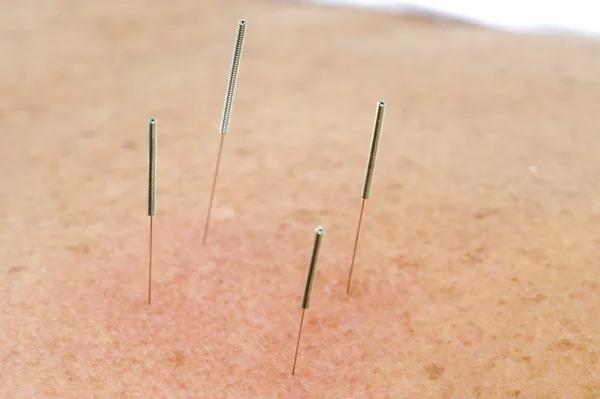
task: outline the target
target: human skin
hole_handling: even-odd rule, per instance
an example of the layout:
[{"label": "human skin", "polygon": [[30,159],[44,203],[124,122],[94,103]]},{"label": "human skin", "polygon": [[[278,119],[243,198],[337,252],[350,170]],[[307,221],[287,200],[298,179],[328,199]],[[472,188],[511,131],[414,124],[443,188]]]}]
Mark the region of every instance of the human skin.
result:
[{"label": "human skin", "polygon": [[[600,42],[575,37],[514,35],[466,26],[360,11],[263,2],[176,1],[5,2],[0,7],[0,22],[5,32],[0,39],[0,169],[0,298],[0,396],[8,398],[236,398],[594,398],[600,396],[599,166]],[[219,139],[217,132],[237,19],[249,21],[229,133],[226,138],[207,245],[200,244]],[[344,293],[361,201],[360,195],[376,103],[381,97],[387,106],[371,197],[366,204],[350,297]],[[146,212],[147,117],[158,119],[157,207],[154,222],[153,302],[147,305],[148,219]],[[305,275],[316,225],[326,228],[311,303],[306,313],[296,373],[291,373]]]}]

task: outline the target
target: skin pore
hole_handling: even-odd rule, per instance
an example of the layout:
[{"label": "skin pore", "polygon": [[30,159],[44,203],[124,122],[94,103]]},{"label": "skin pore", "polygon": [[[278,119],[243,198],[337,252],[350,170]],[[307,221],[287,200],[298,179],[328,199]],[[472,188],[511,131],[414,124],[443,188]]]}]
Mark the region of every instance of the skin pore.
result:
[{"label": "skin pore", "polygon": [[[514,35],[450,23],[441,24],[377,13],[262,2],[179,1],[174,3],[58,0],[31,7],[28,2],[0,5],[0,22],[9,32],[0,39],[0,124],[0,167],[4,172],[0,184],[0,396],[13,398],[149,398],[276,398],[395,398],[598,397],[600,390],[600,318],[598,169],[600,156],[596,107],[600,103],[598,42],[572,37]],[[249,21],[230,127],[225,140],[208,242],[202,247],[202,230],[219,140],[217,132],[236,23],[241,17]],[[383,98],[387,105],[371,198],[367,199],[350,296],[345,293],[375,106]],[[153,304],[146,305],[149,218],[145,214],[147,117],[158,119],[157,203],[154,224]],[[295,377],[291,373],[305,275],[316,225],[326,228],[311,303],[306,312]]]}]

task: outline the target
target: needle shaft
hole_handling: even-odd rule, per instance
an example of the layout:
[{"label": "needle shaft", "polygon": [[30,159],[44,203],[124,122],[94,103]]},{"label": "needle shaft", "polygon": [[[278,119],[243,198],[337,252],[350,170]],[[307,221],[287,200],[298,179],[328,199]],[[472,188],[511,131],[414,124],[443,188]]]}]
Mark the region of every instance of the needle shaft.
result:
[{"label": "needle shaft", "polygon": [[305,312],[305,308],[302,308],[301,318],[299,330],[297,339],[297,343],[296,348],[294,360],[292,372],[292,376],[293,375],[295,374],[295,370],[296,364],[299,348],[300,341],[303,323]]},{"label": "needle shaft", "polygon": [[203,238],[203,246],[206,242],[210,221],[215,191],[216,187],[219,168],[222,151],[225,134],[221,135],[221,136],[216,165],[213,179],[211,192],[208,209],[207,216],[205,223]]},{"label": "needle shaft", "polygon": [[148,290],[148,304],[151,304],[151,296],[152,290],[151,292],[152,285],[151,287],[152,273],[152,255],[153,233],[153,216],[150,216],[150,221],[149,248],[149,269]]},{"label": "needle shaft", "polygon": [[357,230],[356,235],[353,252],[352,258],[346,290],[346,294],[350,294],[351,281],[357,248],[358,243],[359,239],[362,220],[366,201],[363,197],[360,213]]}]

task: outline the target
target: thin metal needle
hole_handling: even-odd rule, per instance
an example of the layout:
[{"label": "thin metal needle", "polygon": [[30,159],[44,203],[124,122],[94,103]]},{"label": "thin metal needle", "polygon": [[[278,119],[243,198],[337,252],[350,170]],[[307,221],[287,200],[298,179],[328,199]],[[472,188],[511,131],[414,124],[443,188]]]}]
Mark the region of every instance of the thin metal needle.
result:
[{"label": "thin metal needle", "polygon": [[231,64],[224,105],[219,132],[221,136],[215,171],[210,197],[203,237],[203,245],[206,243],[213,203],[217,180],[219,167],[223,145],[224,137],[228,130],[229,121],[235,92],[240,60],[245,36],[246,23],[243,19],[238,22],[238,27]]},{"label": "thin metal needle", "polygon": [[358,224],[355,241],[351,264],[349,274],[346,291],[346,295],[350,293],[350,289],[353,270],[355,259],[360,233],[360,230],[366,201],[363,197]]},{"label": "thin metal needle", "polygon": [[307,272],[304,290],[301,307],[302,307],[302,313],[299,330],[293,366],[292,375],[294,375],[298,353],[301,334],[305,311],[310,305],[311,294],[316,272],[322,237],[324,234],[324,229],[319,225],[315,230],[315,237],[313,245],[312,254]]},{"label": "thin metal needle", "polygon": [[219,148],[218,153],[216,166],[214,174],[211,192],[208,209],[207,216],[204,229],[203,240],[203,245],[206,244],[207,235],[210,223],[211,213],[214,197],[218,174],[223,145],[225,134],[221,135]]},{"label": "thin metal needle", "polygon": [[150,118],[148,122],[149,126],[148,139],[148,175],[147,198],[147,214],[150,218],[149,239],[149,246],[148,297],[148,304],[151,304],[151,295],[152,263],[153,228],[153,216],[155,215],[156,193],[156,164],[157,138],[156,127],[157,123],[156,119]]},{"label": "thin metal needle", "polygon": [[385,102],[381,100],[378,101],[369,155],[362,192],[362,203],[359,220],[354,246],[352,258],[346,290],[346,294],[349,295],[350,293],[351,282],[355,259],[360,232],[363,215],[366,199],[369,199],[373,179],[373,175],[378,151],[380,135],[383,122],[383,118],[385,109]]},{"label": "thin metal needle", "polygon": [[305,309],[304,308],[302,309],[300,325],[297,339],[297,343],[296,348],[294,360],[292,372],[292,376],[293,375],[295,374],[295,370],[300,341],[303,323],[305,313]]}]

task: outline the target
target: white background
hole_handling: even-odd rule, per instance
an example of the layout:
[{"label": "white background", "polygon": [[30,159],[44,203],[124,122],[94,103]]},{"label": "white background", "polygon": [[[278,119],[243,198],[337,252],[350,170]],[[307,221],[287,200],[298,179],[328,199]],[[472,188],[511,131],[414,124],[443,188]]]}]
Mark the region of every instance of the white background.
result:
[{"label": "white background", "polygon": [[548,31],[556,30],[600,37],[600,2],[596,0],[557,0],[553,1],[525,0],[517,1],[511,0],[377,0],[308,0],[313,3],[370,8],[391,11],[405,11],[416,10],[432,12],[454,17],[459,17],[465,20],[485,25],[509,30]]}]

